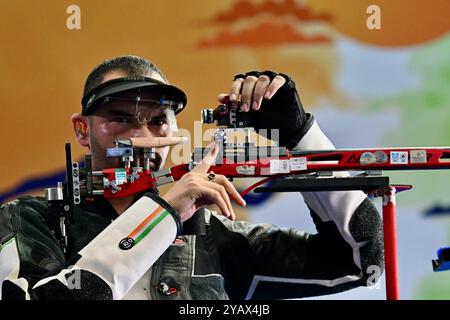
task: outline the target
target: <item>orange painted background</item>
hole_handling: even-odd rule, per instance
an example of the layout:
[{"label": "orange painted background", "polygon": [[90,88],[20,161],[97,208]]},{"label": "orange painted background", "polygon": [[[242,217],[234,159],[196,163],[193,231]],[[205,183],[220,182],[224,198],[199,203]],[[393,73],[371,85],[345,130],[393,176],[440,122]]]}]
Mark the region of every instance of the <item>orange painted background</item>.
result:
[{"label": "orange painted background", "polygon": [[[305,106],[311,109],[321,101],[330,101],[345,108],[347,98],[336,88],[335,77],[340,68],[334,45],[336,39],[343,37],[372,46],[398,48],[431,42],[445,35],[450,28],[448,16],[450,1],[365,0],[315,1],[274,0],[199,1],[96,0],[66,1],[11,1],[1,0],[0,21],[0,94],[1,120],[0,194],[29,179],[48,175],[64,168],[64,142],[72,142],[74,158],[80,158],[84,152],[77,146],[72,133],[70,116],[80,110],[80,101],[85,77],[94,66],[103,60],[117,55],[132,54],[144,56],[157,64],[170,80],[188,93],[188,107],[180,116],[178,126],[192,130],[192,122],[199,119],[199,110],[207,106],[215,106],[217,94],[228,90],[234,74],[255,69],[270,69],[290,74],[296,81]],[[366,26],[366,8],[371,4],[377,4],[382,10],[382,30],[368,30]],[[67,30],[66,25],[66,8],[73,3],[81,8],[81,30]]]}]

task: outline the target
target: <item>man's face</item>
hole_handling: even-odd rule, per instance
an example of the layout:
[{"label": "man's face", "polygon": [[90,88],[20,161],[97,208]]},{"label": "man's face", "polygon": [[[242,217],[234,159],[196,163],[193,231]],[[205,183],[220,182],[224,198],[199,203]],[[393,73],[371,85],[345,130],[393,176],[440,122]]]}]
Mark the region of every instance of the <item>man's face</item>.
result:
[{"label": "man's face", "polygon": [[[100,170],[106,168],[117,167],[119,164],[119,158],[106,158],[106,149],[114,146],[114,139],[127,139],[131,137],[168,137],[172,136],[172,131],[169,125],[167,115],[167,109],[151,102],[139,102],[138,107],[133,99],[138,95],[142,98],[148,100],[159,100],[158,92],[137,93],[137,90],[133,90],[114,95],[113,96],[119,99],[114,98],[98,107],[93,114],[88,116],[89,136],[89,145],[93,163],[93,169]],[[157,171],[164,165],[170,147],[156,148],[156,158],[151,164],[150,170]],[[114,72],[106,75],[103,82],[116,78],[125,76],[127,75],[119,72]],[[159,75],[151,74],[150,77],[163,81]]]}]

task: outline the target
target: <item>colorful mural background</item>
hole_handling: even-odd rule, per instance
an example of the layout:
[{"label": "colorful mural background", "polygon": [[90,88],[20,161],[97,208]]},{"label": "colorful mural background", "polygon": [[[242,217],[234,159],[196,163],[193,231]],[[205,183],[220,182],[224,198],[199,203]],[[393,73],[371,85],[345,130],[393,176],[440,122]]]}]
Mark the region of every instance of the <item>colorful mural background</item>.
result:
[{"label": "colorful mural background", "polygon": [[[83,83],[90,70],[103,59],[124,54],[141,55],[155,62],[173,83],[183,88],[188,94],[188,108],[179,116],[179,126],[191,130],[202,108],[215,106],[217,93],[228,91],[233,75],[244,71],[269,69],[287,73],[295,79],[305,107],[315,113],[320,125],[338,147],[409,146],[450,146],[450,25],[450,2],[445,0],[417,1],[358,0],[324,1],[265,0],[207,1],[124,1],[114,0],[48,1],[44,2],[0,0],[0,72],[1,139],[0,176],[0,202],[4,202],[22,193],[41,193],[44,186],[53,184],[62,177],[64,165],[64,142],[72,142],[74,158],[81,158],[84,153],[73,138],[70,115],[79,111]],[[414,184],[414,190],[398,196],[398,204],[401,294],[403,298],[450,298],[450,273],[432,273],[431,262],[438,247],[450,245],[449,215],[426,215],[438,206],[450,213],[449,172],[408,172],[390,174],[394,182]],[[254,199],[253,204],[239,214],[253,221],[264,221],[315,232],[301,197],[294,195],[279,195]],[[379,289],[360,289],[324,298],[335,299],[384,299],[383,283]],[[80,7],[81,30],[67,30],[67,7],[74,4]],[[377,5],[380,10],[381,29],[369,29],[367,7]]]}]

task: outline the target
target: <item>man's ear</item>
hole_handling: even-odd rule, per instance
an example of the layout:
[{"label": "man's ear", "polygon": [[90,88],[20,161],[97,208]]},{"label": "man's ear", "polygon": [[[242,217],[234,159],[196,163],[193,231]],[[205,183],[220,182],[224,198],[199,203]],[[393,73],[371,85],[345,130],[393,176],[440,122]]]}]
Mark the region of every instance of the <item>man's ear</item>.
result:
[{"label": "man's ear", "polygon": [[72,121],[74,131],[77,139],[80,144],[84,147],[90,148],[89,141],[89,132],[88,121],[87,117],[77,113],[77,114],[72,115],[71,119]]}]

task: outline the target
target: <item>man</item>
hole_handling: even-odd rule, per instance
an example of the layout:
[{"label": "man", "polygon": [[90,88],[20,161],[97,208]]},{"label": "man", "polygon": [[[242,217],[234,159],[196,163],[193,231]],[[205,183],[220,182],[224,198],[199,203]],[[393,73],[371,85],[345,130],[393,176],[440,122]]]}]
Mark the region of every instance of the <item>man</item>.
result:
[{"label": "man", "polygon": [[[67,225],[68,245],[66,254],[55,237],[57,226],[52,225],[45,202],[42,198],[24,197],[2,206],[0,213],[0,264],[1,294],[3,299],[228,299],[293,298],[334,293],[360,286],[367,286],[375,266],[381,271],[383,267],[383,257],[381,223],[378,212],[362,192],[304,192],[303,196],[319,233],[310,234],[290,229],[282,229],[269,225],[236,221],[231,201],[243,206],[245,202],[230,182],[222,175],[208,176],[207,171],[218,150],[211,144],[211,153],[163,195],[151,191],[132,197],[106,201],[103,197],[88,199],[74,209],[75,223]],[[176,124],[175,115],[184,108],[187,99],[182,91],[171,85],[157,67],[143,58],[132,56],[123,56],[106,61],[95,68],[86,80],[82,113],[72,116],[75,133],[79,143],[91,152],[94,170],[114,166],[118,164],[105,156],[106,148],[113,146],[113,139],[135,137],[170,137]],[[228,102],[253,115],[256,129],[280,129],[280,143],[291,149],[329,149],[334,147],[321,131],[311,114],[305,113],[292,80],[287,75],[270,72],[252,72],[235,76],[230,94],[218,96],[221,102]],[[157,149],[156,157],[150,168],[156,171],[164,165],[169,149],[165,147]],[[211,212],[203,207],[214,203],[220,210],[221,214]],[[192,227],[199,216],[204,223],[203,228]]]}]

